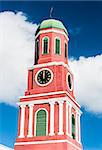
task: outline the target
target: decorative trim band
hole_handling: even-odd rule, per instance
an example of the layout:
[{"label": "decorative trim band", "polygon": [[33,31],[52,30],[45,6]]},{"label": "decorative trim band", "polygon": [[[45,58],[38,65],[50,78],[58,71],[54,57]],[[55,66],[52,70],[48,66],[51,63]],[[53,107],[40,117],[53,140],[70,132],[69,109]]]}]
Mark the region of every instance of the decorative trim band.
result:
[{"label": "decorative trim band", "polygon": [[55,29],[48,29],[44,30],[40,30],[39,33],[35,36],[35,40],[40,34],[52,32],[57,33],[63,34],[67,39],[69,42],[69,39],[65,32],[63,31],[62,31]]},{"label": "decorative trim band", "polygon": [[[32,101],[27,101],[21,102],[17,102],[17,105],[21,106],[22,105],[36,104],[40,104],[49,103],[53,101],[54,103],[57,102],[61,102],[62,100],[68,102],[70,105],[71,103],[71,106],[77,110],[81,115],[82,113],[73,102],[72,103],[68,97],[59,97],[61,98],[56,98],[44,99],[38,100],[34,101],[36,100]],[[79,104],[78,105],[80,108]]]},{"label": "decorative trim band", "polygon": [[79,150],[81,150],[81,148],[80,148],[71,142],[67,140],[50,140],[46,141],[42,141],[28,142],[16,142],[15,145],[30,145],[35,144],[33,145],[38,144],[47,144],[60,143],[66,143],[71,144],[71,145]]},{"label": "decorative trim band", "polygon": [[72,73],[72,72],[69,66],[67,65],[69,64],[65,64],[65,63],[61,61],[59,62],[52,62],[40,64],[38,64],[28,68],[28,70],[31,70],[35,68],[40,68],[48,66],[53,66],[53,65],[57,66],[61,65],[68,69],[71,73]]},{"label": "decorative trim band", "polygon": [[53,101],[53,102],[60,101],[63,99],[64,100],[66,100],[66,97],[62,97],[60,98],[56,98],[44,99],[38,100],[34,101],[36,100],[32,101],[27,101],[21,102],[17,102],[18,105],[22,105],[35,104],[40,104],[49,103]]},{"label": "decorative trim band", "polygon": [[[66,91],[61,91],[57,92],[52,92],[39,94],[32,95],[22,96],[18,98],[30,98],[42,96],[45,96],[59,94],[67,94],[76,104],[77,105],[80,107],[81,106],[77,103],[78,102],[74,100],[70,94]],[[54,99],[55,99],[55,98],[54,97]],[[62,99],[62,98],[61,97],[61,99]],[[41,101],[41,100],[40,99],[40,101]],[[47,101],[48,101],[48,100],[47,99]],[[38,102],[38,101],[37,100],[37,102]]]}]

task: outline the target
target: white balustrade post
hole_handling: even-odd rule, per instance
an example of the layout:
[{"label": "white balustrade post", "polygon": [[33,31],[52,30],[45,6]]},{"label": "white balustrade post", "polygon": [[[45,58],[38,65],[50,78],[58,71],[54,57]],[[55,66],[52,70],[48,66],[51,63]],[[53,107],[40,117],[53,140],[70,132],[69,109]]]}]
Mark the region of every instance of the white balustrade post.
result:
[{"label": "white balustrade post", "polygon": [[28,129],[28,133],[27,137],[32,137],[33,135],[32,136],[32,131],[33,119],[33,110],[34,104],[30,104],[28,105],[29,109],[29,122]]},{"label": "white balustrade post", "polygon": [[58,101],[59,105],[59,130],[58,135],[60,135],[64,134],[63,129],[63,105],[64,101]]},{"label": "white balustrade post", "polygon": [[52,136],[54,135],[54,106],[55,102],[51,101],[50,103],[49,101],[50,107],[50,131],[49,135]]},{"label": "white balustrade post", "polygon": [[24,131],[25,117],[25,109],[26,105],[20,105],[21,110],[20,123],[20,133],[19,138],[23,138],[24,136]]}]

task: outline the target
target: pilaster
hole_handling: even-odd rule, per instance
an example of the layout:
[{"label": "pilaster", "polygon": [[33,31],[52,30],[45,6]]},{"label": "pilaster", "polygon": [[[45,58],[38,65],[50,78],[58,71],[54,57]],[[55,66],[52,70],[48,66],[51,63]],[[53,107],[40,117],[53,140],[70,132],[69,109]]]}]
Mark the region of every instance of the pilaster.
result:
[{"label": "pilaster", "polygon": [[30,104],[28,105],[29,109],[29,122],[28,129],[28,133],[27,137],[32,137],[33,135],[32,136],[32,131],[33,119],[33,110],[34,104]]},{"label": "pilaster", "polygon": [[50,107],[50,131],[49,135],[52,136],[54,135],[54,106],[55,102],[51,101],[50,103],[49,101]]},{"label": "pilaster", "polygon": [[62,100],[63,101],[58,101],[59,105],[59,130],[58,135],[63,135],[64,134],[63,129],[63,105],[64,101]]},{"label": "pilaster", "polygon": [[20,133],[19,138],[23,138],[24,136],[24,130],[25,118],[25,109],[26,105],[20,105],[21,111],[21,115],[20,119],[21,117],[20,122]]}]

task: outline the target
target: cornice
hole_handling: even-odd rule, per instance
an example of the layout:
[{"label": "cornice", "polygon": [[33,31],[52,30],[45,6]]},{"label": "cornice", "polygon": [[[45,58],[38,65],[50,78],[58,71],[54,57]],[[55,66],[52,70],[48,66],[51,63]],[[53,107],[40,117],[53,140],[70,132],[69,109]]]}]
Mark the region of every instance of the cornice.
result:
[{"label": "cornice", "polygon": [[72,73],[72,72],[69,66],[67,65],[69,64],[66,64],[63,62],[62,61],[58,62],[55,61],[53,62],[46,63],[34,65],[33,66],[28,68],[28,70],[32,70],[36,68],[40,68],[50,66],[55,66],[53,65],[57,66],[62,65],[63,66]]}]

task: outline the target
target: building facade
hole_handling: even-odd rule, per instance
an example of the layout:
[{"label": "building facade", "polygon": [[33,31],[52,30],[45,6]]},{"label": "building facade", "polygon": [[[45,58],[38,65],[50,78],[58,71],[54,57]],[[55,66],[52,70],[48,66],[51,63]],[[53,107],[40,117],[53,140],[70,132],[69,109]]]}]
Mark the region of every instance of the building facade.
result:
[{"label": "building facade", "polygon": [[35,34],[35,47],[34,54],[35,62],[33,66],[28,70],[28,86],[25,92],[25,96],[20,97],[20,102],[18,102],[19,108],[18,134],[14,148],[16,150],[42,150],[40,149],[49,150],[55,149],[58,150],[82,150],[81,138],[80,127],[80,117],[81,115],[80,106],[76,100],[74,94],[74,79],[73,75],[68,64],[68,43],[69,39],[68,37],[68,33],[62,22],[54,19],[48,19],[43,21],[42,21],[37,30]]}]

